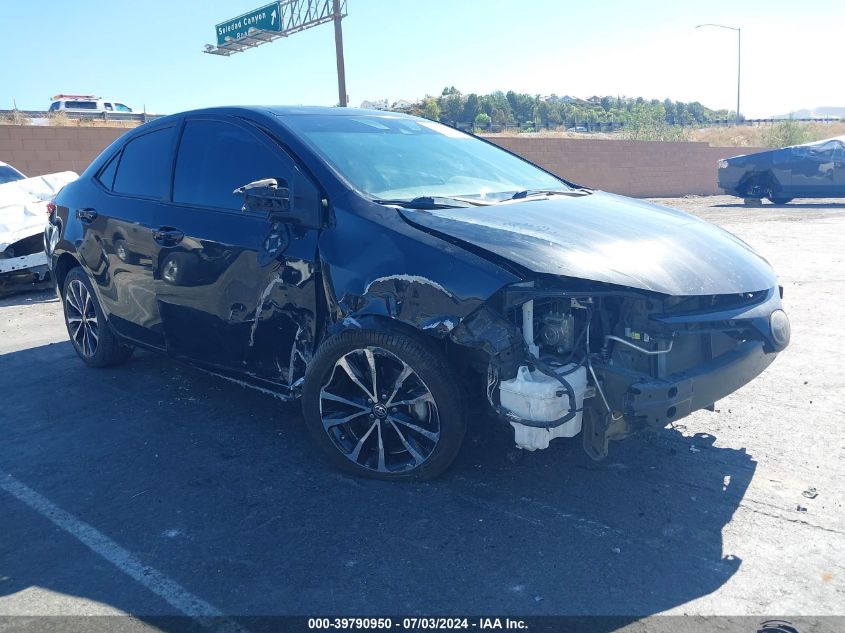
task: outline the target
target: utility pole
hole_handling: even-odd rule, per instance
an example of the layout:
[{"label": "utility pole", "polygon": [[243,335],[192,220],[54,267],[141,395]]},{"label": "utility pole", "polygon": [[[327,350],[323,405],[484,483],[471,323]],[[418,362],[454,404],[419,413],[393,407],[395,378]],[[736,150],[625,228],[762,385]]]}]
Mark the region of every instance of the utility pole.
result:
[{"label": "utility pole", "polygon": [[347,107],[347,97],[344,56],[343,47],[343,39],[341,21],[342,17],[340,4],[340,0],[333,0],[333,17],[335,34],[336,54],[338,82],[339,102],[339,107]]},{"label": "utility pole", "polygon": [[741,69],[741,28],[737,28],[738,40],[738,51],[737,74],[737,95],[736,118],[736,125],[738,126],[740,122],[740,91]]}]

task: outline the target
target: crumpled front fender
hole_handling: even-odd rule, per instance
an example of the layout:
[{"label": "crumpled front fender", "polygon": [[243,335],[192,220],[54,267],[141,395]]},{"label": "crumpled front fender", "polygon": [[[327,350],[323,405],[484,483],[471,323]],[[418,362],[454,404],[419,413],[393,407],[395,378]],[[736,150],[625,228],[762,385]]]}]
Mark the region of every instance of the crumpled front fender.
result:
[{"label": "crumpled front fender", "polygon": [[410,226],[401,219],[395,210],[374,205],[365,215],[335,210],[335,225],[322,233],[319,243],[319,256],[330,326],[367,315],[379,315],[400,321],[432,335],[444,337],[503,286],[520,280],[517,276],[459,247]]}]

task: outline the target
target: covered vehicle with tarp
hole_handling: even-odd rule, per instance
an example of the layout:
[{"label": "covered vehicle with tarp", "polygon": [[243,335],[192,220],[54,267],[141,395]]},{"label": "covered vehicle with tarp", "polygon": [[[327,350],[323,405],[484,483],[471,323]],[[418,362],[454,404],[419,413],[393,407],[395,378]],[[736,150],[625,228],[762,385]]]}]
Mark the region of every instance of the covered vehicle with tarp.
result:
[{"label": "covered vehicle with tarp", "polygon": [[767,198],[775,204],[785,204],[796,198],[845,197],[845,135],[814,142],[729,158],[718,161],[718,186],[729,194],[752,200]]}]

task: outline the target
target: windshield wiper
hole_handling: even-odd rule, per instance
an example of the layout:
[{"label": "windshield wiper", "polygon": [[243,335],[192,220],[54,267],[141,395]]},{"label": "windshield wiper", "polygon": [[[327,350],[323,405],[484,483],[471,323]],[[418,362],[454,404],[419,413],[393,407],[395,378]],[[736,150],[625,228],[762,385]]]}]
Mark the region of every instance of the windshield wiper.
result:
[{"label": "windshield wiper", "polygon": [[509,198],[504,201],[515,200],[520,200],[529,198],[550,196],[554,195],[575,196],[580,196],[590,194],[590,190],[578,188],[580,189],[559,190],[555,189],[531,189],[519,191],[515,193]]},{"label": "windshield wiper", "polygon": [[415,209],[434,209],[477,206],[487,206],[494,203],[487,201],[483,201],[460,197],[438,196],[420,196],[410,199],[375,199],[374,202],[385,205],[393,205]]}]

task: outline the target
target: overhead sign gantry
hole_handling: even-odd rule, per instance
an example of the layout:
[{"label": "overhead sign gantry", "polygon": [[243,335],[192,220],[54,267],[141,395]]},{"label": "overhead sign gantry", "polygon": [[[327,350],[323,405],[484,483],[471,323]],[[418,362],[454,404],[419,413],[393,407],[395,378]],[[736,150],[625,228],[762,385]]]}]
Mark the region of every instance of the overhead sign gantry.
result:
[{"label": "overhead sign gantry", "polygon": [[334,22],[338,80],[339,105],[345,107],[347,102],[341,21],[347,15],[346,0],[279,0],[220,23],[215,26],[217,45],[206,44],[203,52],[226,57],[327,22]]}]

